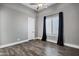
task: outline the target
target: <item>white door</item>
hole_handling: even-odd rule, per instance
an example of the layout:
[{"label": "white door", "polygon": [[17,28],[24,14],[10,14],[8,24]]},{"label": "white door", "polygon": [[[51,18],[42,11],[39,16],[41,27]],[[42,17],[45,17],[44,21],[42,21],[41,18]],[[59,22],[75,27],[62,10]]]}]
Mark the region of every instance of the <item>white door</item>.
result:
[{"label": "white door", "polygon": [[28,40],[35,39],[35,19],[31,17],[28,17]]}]

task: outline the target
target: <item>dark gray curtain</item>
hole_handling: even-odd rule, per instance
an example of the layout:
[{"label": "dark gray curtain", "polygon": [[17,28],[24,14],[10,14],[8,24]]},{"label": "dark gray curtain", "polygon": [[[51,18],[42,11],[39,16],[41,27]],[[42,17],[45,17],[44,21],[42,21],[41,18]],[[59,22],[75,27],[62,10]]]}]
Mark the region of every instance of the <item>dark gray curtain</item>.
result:
[{"label": "dark gray curtain", "polygon": [[59,15],[59,24],[58,35],[58,39],[57,44],[61,46],[64,46],[63,39],[63,12],[60,12]]},{"label": "dark gray curtain", "polygon": [[46,16],[44,16],[43,25],[43,32],[42,41],[46,41],[47,37],[46,32]]}]

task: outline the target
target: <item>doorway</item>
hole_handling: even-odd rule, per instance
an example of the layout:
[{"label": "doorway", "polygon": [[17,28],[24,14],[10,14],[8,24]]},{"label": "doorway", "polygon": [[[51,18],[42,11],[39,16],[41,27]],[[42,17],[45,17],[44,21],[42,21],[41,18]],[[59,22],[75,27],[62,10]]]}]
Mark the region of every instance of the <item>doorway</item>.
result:
[{"label": "doorway", "polygon": [[32,17],[28,17],[28,40],[36,39],[35,38],[35,19]]}]

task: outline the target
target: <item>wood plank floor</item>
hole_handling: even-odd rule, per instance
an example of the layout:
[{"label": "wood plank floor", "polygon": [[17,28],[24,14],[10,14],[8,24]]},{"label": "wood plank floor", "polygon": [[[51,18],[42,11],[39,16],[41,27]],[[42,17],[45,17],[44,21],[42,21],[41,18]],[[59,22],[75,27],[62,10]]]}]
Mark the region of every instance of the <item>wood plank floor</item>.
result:
[{"label": "wood plank floor", "polygon": [[13,46],[0,49],[0,55],[3,56],[79,56],[79,49],[77,49],[65,46],[64,47],[56,45],[55,43],[50,42],[46,42],[39,40],[31,40],[31,41],[20,44]]}]

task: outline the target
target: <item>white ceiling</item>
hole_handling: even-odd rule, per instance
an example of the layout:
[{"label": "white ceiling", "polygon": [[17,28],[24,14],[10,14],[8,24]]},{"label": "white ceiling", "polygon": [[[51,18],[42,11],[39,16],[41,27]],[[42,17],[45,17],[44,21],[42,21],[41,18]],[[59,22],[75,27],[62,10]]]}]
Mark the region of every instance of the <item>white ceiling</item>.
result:
[{"label": "white ceiling", "polygon": [[[28,7],[34,9],[32,10],[38,11],[42,10],[56,3],[21,3],[24,5]],[[38,4],[42,4],[42,6],[38,8]]]}]

